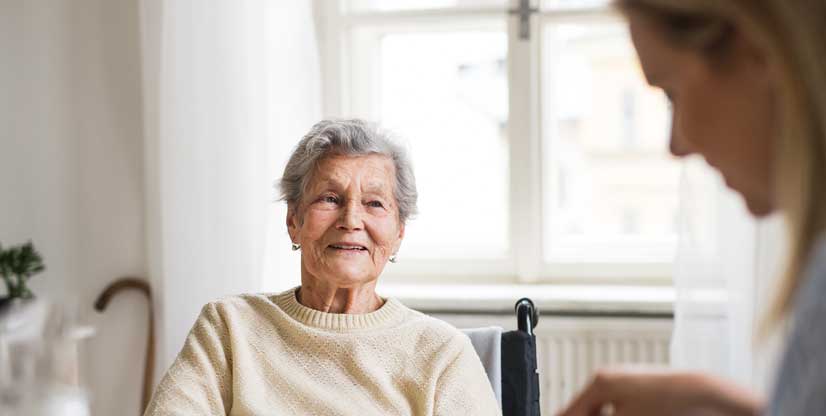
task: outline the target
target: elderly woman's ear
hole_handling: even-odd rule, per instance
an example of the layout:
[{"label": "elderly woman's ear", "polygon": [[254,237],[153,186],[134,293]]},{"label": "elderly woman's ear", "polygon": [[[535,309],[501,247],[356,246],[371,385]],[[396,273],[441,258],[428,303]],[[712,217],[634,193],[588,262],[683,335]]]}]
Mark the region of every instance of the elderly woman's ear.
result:
[{"label": "elderly woman's ear", "polygon": [[287,212],[286,218],[286,222],[288,233],[293,244],[299,244],[298,237],[298,226],[299,222],[297,216],[297,211],[294,206],[289,206]]},{"label": "elderly woman's ear", "polygon": [[291,240],[293,244],[299,244],[298,237],[298,227],[300,223],[297,212],[297,206],[288,206],[286,218],[286,223],[289,235]]},{"label": "elderly woman's ear", "polygon": [[401,244],[404,237],[405,229],[405,223],[401,221],[399,221],[399,228],[398,237],[396,241],[393,245],[393,249],[391,254],[394,256],[397,254],[400,249]]}]

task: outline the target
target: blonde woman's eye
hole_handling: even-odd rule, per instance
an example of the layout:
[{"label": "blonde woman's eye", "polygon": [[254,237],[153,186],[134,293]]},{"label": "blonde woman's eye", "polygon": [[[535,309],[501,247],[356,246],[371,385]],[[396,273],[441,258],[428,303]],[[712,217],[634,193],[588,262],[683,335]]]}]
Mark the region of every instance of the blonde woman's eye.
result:
[{"label": "blonde woman's eye", "polygon": [[334,196],[323,196],[321,200],[326,203],[338,204],[338,198]]}]

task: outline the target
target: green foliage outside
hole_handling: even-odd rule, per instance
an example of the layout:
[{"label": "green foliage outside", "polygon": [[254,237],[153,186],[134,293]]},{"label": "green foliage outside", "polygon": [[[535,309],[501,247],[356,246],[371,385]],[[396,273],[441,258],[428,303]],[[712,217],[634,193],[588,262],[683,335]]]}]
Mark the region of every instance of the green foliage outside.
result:
[{"label": "green foliage outside", "polygon": [[34,275],[45,270],[41,255],[36,250],[31,242],[22,245],[14,246],[4,250],[0,244],[0,275],[4,281],[7,289],[7,297],[27,299],[34,297],[27,285],[28,280]]}]

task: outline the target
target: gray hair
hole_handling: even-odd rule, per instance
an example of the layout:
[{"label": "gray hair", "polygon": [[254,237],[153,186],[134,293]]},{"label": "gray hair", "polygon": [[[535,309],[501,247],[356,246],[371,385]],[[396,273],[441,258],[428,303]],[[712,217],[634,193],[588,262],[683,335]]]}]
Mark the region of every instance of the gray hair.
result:
[{"label": "gray hair", "polygon": [[375,124],[358,119],[328,119],[316,123],[296,146],[285,168],[279,184],[280,199],[292,206],[297,206],[319,162],[327,156],[336,155],[357,156],[377,154],[391,158],[395,167],[395,184],[394,195],[398,208],[400,221],[404,223],[416,213],[418,195],[412,165],[405,148],[396,142],[392,134]]}]

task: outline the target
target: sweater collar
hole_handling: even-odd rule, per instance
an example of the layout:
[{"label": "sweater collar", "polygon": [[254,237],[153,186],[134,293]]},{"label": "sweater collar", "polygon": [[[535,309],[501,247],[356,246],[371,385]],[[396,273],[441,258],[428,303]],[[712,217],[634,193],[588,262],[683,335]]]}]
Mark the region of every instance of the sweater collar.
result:
[{"label": "sweater collar", "polygon": [[274,300],[277,306],[294,319],[308,326],[320,329],[340,331],[374,329],[384,327],[391,323],[398,322],[403,318],[406,308],[397,300],[393,298],[386,298],[384,303],[378,310],[364,314],[340,314],[323,312],[306,307],[298,302],[296,295],[298,286],[275,296]]}]

